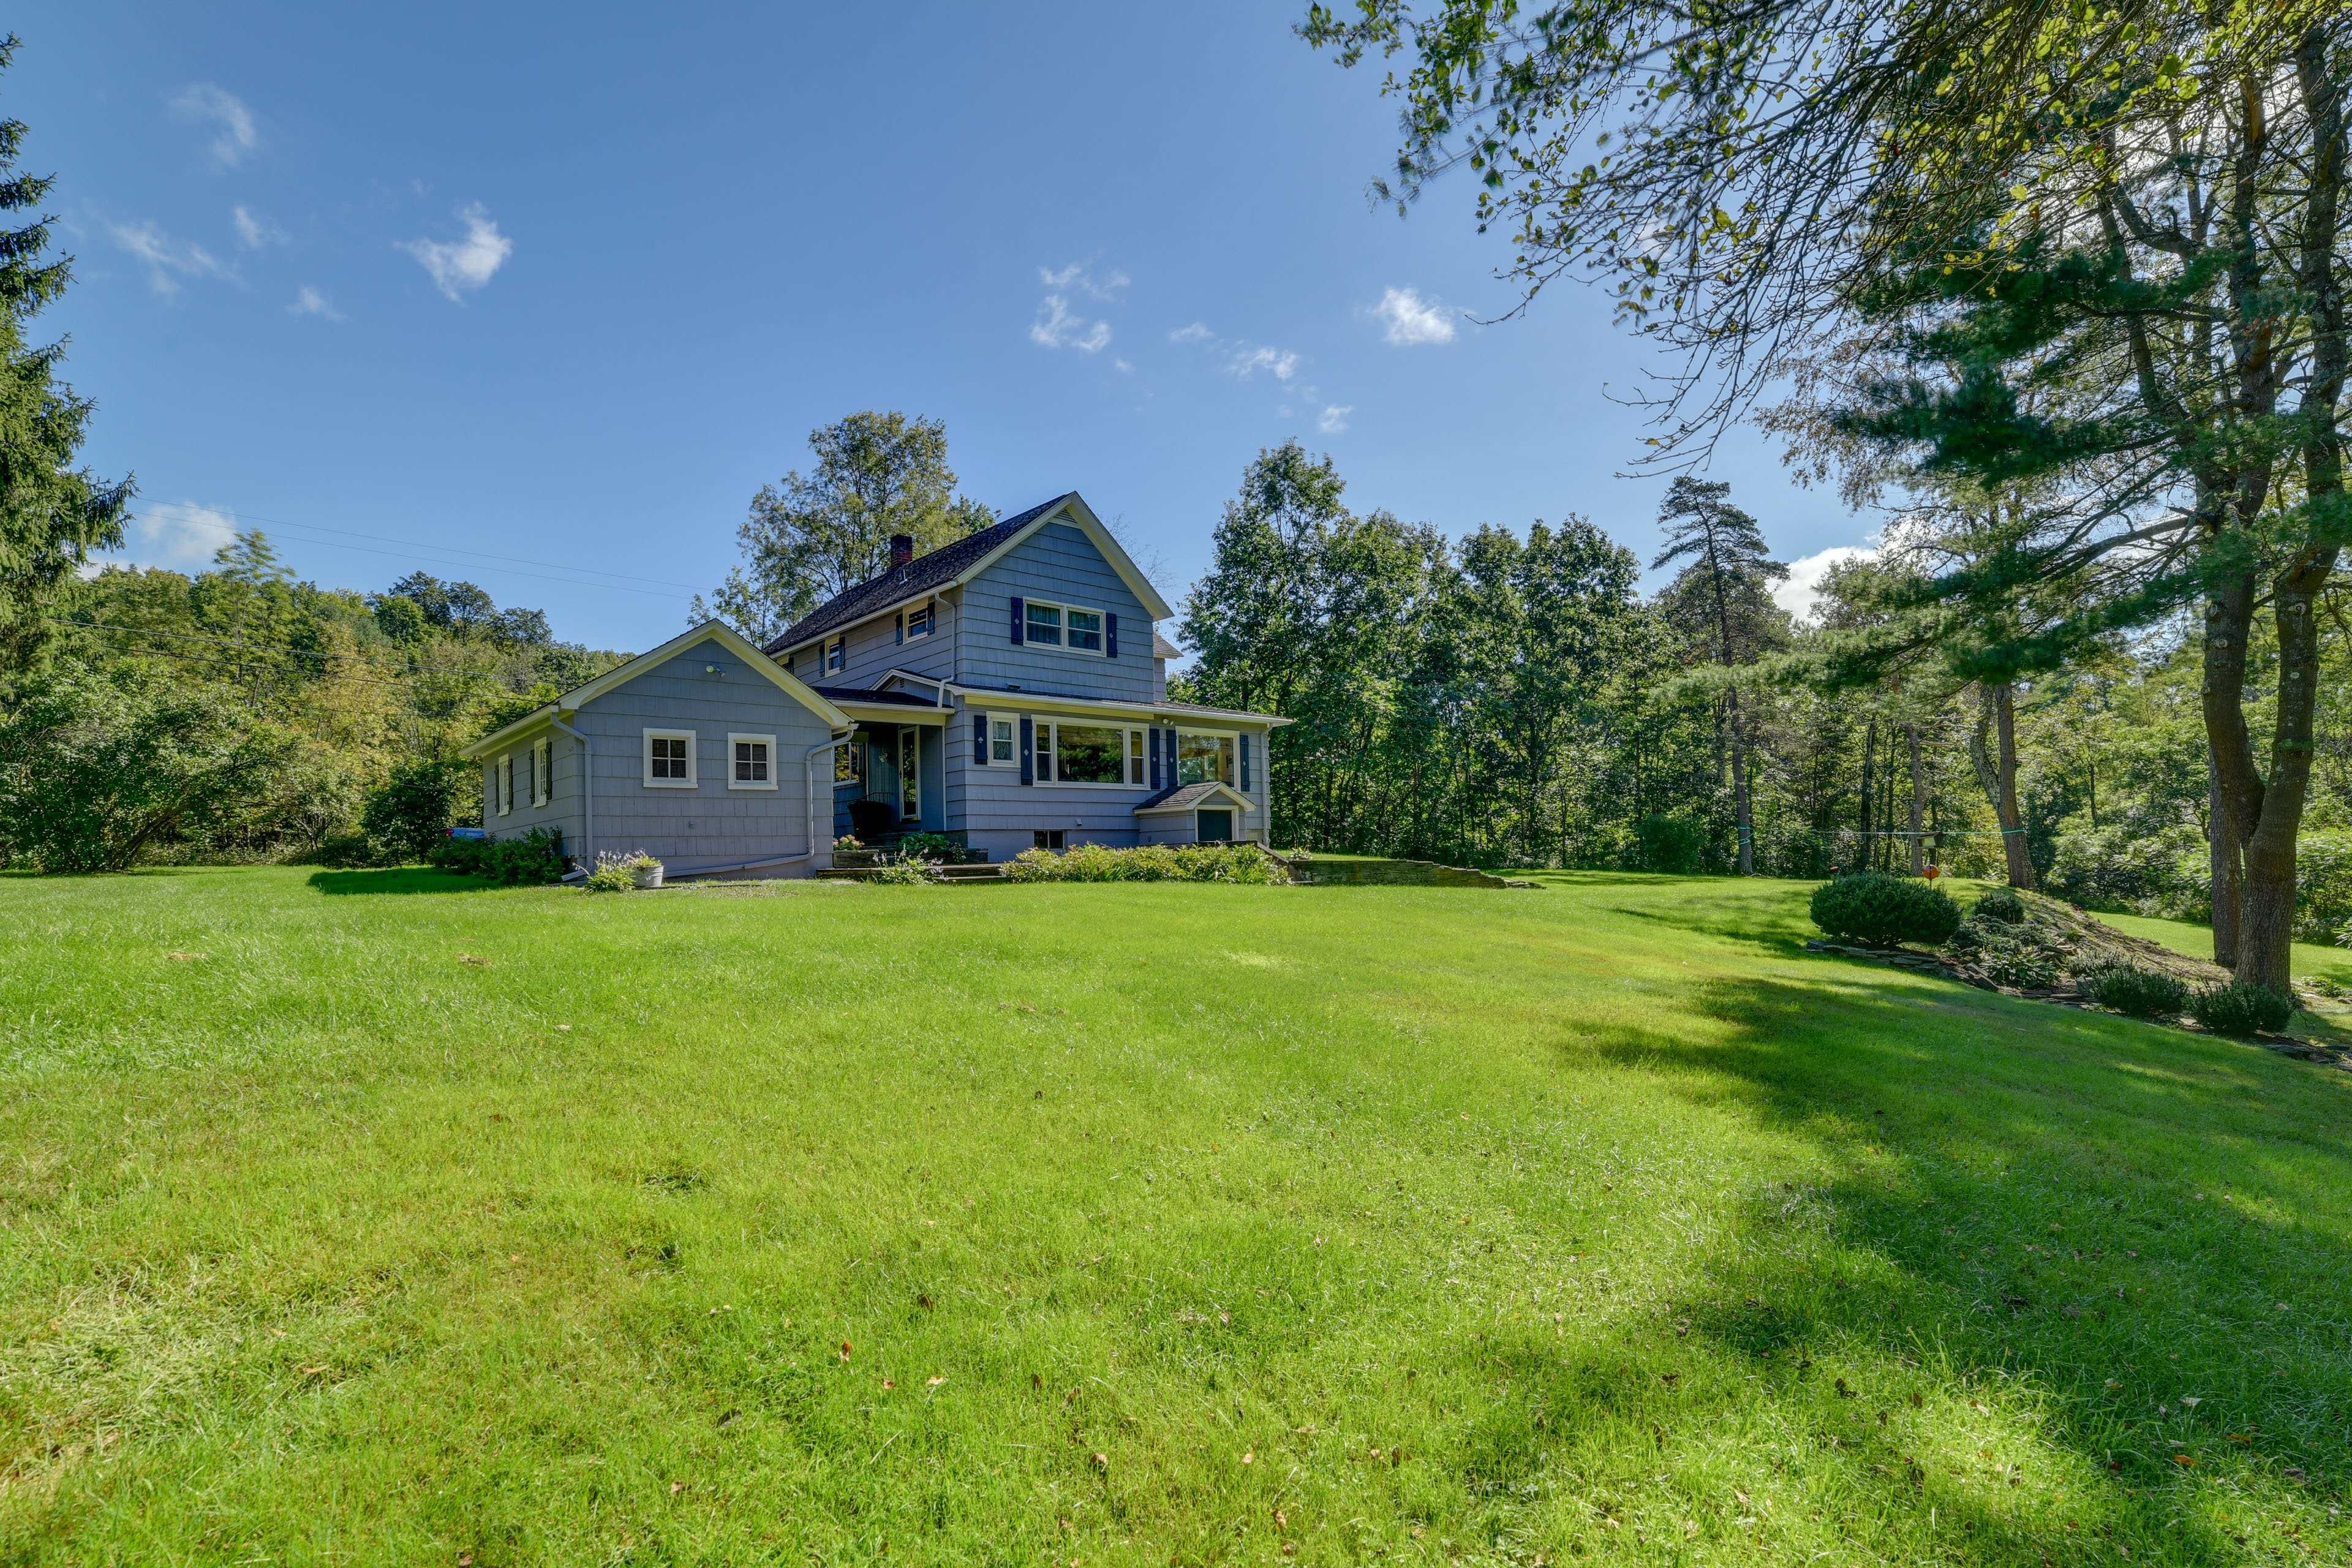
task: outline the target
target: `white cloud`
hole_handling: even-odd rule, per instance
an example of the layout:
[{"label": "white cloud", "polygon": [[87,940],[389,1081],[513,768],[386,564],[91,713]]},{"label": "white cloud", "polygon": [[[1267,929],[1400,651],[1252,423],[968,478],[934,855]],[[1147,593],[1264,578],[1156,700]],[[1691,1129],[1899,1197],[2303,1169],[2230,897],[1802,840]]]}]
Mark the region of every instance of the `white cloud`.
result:
[{"label": "white cloud", "polygon": [[312,315],[337,321],[344,320],[341,313],[333,308],[331,301],[316,288],[306,285],[299,289],[294,303],[289,308],[290,312],[297,315]]},{"label": "white cloud", "polygon": [[1348,428],[1347,416],[1352,412],[1352,405],[1328,405],[1323,411],[1318,420],[1318,430],[1325,434],[1336,434]]},{"label": "white cloud", "polygon": [[1451,342],[1455,334],[1455,323],[1437,300],[1423,299],[1413,288],[1389,288],[1370,314],[1383,324],[1385,340],[1395,346]]},{"label": "white cloud", "polygon": [[201,83],[187,86],[167,101],[169,111],[179,121],[215,127],[215,134],[206,150],[211,158],[222,167],[234,167],[260,145],[253,114],[239,99],[214,84]]},{"label": "white cloud", "polygon": [[1872,560],[1878,554],[1875,547],[1834,546],[1790,563],[1790,575],[1786,580],[1774,584],[1769,590],[1772,599],[1794,619],[1801,622],[1811,619],[1821,600],[1822,580],[1831,569],[1846,562]]},{"label": "white cloud", "polygon": [[1237,351],[1227,366],[1234,374],[1247,380],[1260,370],[1270,371],[1277,380],[1286,383],[1292,379],[1300,363],[1300,356],[1295,353],[1263,346]]},{"label": "white cloud", "polygon": [[160,294],[174,295],[181,288],[177,276],[233,278],[232,270],[203,247],[193,243],[175,243],[153,222],[143,221],[137,224],[108,224],[109,230],[117,244],[149,267],[151,286]]},{"label": "white cloud", "polygon": [[1203,341],[1213,336],[1210,329],[1202,322],[1196,321],[1187,326],[1171,332],[1169,341],[1172,342],[1185,342]]},{"label": "white cloud", "polygon": [[258,248],[266,245],[285,243],[289,237],[284,230],[268,217],[257,215],[239,204],[232,210],[232,222],[241,241],[247,248]]},{"label": "white cloud", "polygon": [[399,247],[422,263],[441,292],[452,301],[462,302],[462,291],[481,289],[513,254],[513,241],[500,233],[482,205],[478,202],[459,210],[458,216],[467,226],[466,238],[449,243],[419,238]]},{"label": "white cloud", "polygon": [[1113,362],[1114,368],[1123,374],[1132,373],[1133,367],[1129,362],[1122,358],[1115,358]]},{"label": "white cloud", "polygon": [[205,507],[192,501],[142,505],[129,521],[124,554],[135,565],[176,569],[208,566],[216,552],[233,542],[238,527],[233,510]]},{"label": "white cloud", "polygon": [[1089,353],[1098,352],[1111,341],[1111,331],[1107,321],[1097,320],[1091,322],[1070,312],[1067,297],[1058,294],[1048,294],[1039,307],[1038,314],[1029,331],[1032,341],[1050,349],[1072,347]]},{"label": "white cloud", "polygon": [[1039,275],[1048,290],[1040,305],[1028,334],[1033,342],[1050,349],[1070,347],[1090,353],[1098,352],[1111,342],[1112,331],[1107,321],[1081,316],[1070,309],[1073,294],[1081,293],[1097,300],[1109,300],[1130,282],[1126,274],[1114,270],[1097,277],[1082,263],[1073,263],[1058,271],[1039,268]]}]

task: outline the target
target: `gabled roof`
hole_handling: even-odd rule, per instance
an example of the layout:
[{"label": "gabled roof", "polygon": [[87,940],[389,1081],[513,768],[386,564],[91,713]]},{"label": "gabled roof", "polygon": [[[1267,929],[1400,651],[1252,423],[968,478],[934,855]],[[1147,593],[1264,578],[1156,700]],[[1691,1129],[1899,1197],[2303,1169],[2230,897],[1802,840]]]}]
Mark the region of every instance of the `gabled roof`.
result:
[{"label": "gabled roof", "polygon": [[1222,796],[1244,810],[1252,809],[1252,803],[1236,790],[1223,783],[1212,781],[1168,787],[1149,797],[1133,808],[1135,813],[1170,813],[1191,810],[1213,798]]},{"label": "gabled roof", "polygon": [[751,670],[789,694],[837,731],[855,727],[851,717],[723,623],[712,619],[566,692],[549,703],[461,749],[460,757],[476,760],[539,724],[575,710],[583,704],[648,672],[673,657],[706,641],[716,641]]},{"label": "gabled roof", "polygon": [[1152,656],[1159,658],[1176,658],[1183,657],[1183,650],[1154,628]]},{"label": "gabled roof", "polygon": [[944,546],[837,595],[763,646],[768,654],[778,655],[816,637],[887,612],[907,602],[968,583],[1038,527],[1052,521],[1066,521],[1084,531],[1156,620],[1174,613],[1075,490]]}]

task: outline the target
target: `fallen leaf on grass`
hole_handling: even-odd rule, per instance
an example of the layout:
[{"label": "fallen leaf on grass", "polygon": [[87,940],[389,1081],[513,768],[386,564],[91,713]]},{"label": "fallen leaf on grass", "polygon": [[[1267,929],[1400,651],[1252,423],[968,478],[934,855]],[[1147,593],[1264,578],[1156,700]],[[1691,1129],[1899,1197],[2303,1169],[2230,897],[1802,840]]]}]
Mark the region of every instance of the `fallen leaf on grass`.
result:
[{"label": "fallen leaf on grass", "polygon": [[1255,1460],[1254,1451],[1245,1451],[1241,1460],[1242,1464],[1246,1465],[1254,1464]]},{"label": "fallen leaf on grass", "polygon": [[892,1390],[897,1386],[893,1380],[886,1378],[881,1381],[881,1388],[886,1391]]},{"label": "fallen leaf on grass", "polygon": [[852,1354],[852,1346],[850,1342],[845,1340],[839,1345],[839,1360],[845,1363],[851,1360]]},{"label": "fallen leaf on grass", "polygon": [[188,962],[203,957],[201,953],[173,951],[169,952],[169,957],[176,961]]},{"label": "fallen leaf on grass", "polygon": [[481,957],[462,952],[457,955],[457,962],[477,966],[488,966],[490,961]]},{"label": "fallen leaf on grass", "polygon": [[948,1380],[944,1374],[931,1376],[927,1382],[927,1386],[933,1387],[939,1386]]},{"label": "fallen leaf on grass", "polygon": [[323,1374],[330,1371],[328,1365],[314,1365],[305,1366],[300,1369],[301,1373],[305,1378]]},{"label": "fallen leaf on grass", "polygon": [[2188,1396],[2181,1399],[2179,1403],[2186,1408],[2193,1409],[2202,1403],[2202,1396]]},{"label": "fallen leaf on grass", "polygon": [[1091,1461],[1097,1469],[1107,1471],[1108,1462],[1107,1455],[1097,1451],[1091,1457]]},{"label": "fallen leaf on grass", "polygon": [[672,1495],[677,1495],[683,1490],[684,1485],[683,1481],[674,1480],[669,1484],[669,1490]]}]

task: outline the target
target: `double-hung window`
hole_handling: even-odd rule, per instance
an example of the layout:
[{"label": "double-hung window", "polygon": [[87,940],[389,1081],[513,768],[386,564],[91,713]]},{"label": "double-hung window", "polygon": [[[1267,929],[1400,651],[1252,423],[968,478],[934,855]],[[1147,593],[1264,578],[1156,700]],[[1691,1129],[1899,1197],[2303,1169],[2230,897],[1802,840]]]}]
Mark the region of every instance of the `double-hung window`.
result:
[{"label": "double-hung window", "polygon": [[1073,652],[1099,656],[1107,654],[1107,616],[1103,611],[1027,599],[1024,615],[1024,638],[1028,644],[1066,648]]},{"label": "double-hung window", "polygon": [[730,733],[729,737],[730,771],[727,787],[732,790],[773,790],[777,788],[775,773],[775,737],[763,734]]},{"label": "double-hung window", "polygon": [[1019,762],[1018,752],[1018,719],[1013,715],[991,713],[986,716],[987,748],[986,763],[992,766],[1017,766]]},{"label": "double-hung window", "polygon": [[542,739],[534,743],[530,752],[531,804],[534,807],[546,806],[551,800],[551,740]]},{"label": "double-hung window", "polygon": [[644,783],[646,787],[691,789],[698,786],[695,734],[693,731],[645,729]]},{"label": "double-hung window", "polygon": [[1129,783],[1132,785],[1143,785],[1147,779],[1146,731],[1131,729],[1129,732]]},{"label": "double-hung window", "polygon": [[512,813],[514,800],[513,781],[513,757],[509,753],[499,760],[496,778],[497,813],[502,816]]},{"label": "double-hung window", "polygon": [[906,613],[904,637],[908,640],[931,635],[935,623],[935,605],[929,602]]},{"label": "double-hung window", "polygon": [[1024,638],[1028,645],[1059,647],[1063,641],[1062,608],[1057,605],[1040,603],[1033,599],[1026,603]]},{"label": "double-hung window", "polygon": [[839,671],[845,667],[845,637],[833,638],[824,645],[824,668],[827,672]]}]

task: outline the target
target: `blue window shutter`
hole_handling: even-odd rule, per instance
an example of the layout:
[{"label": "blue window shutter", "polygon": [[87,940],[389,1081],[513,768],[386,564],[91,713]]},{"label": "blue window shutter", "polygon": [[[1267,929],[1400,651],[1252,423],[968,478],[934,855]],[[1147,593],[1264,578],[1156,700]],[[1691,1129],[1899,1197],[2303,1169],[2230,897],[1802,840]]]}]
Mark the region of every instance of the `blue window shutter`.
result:
[{"label": "blue window shutter", "polygon": [[1029,717],[1024,715],[1019,721],[1020,778],[1023,784],[1031,784],[1034,783],[1033,753],[1033,723]]},{"label": "blue window shutter", "polygon": [[1244,795],[1251,790],[1251,736],[1244,731],[1239,737],[1239,758],[1240,789]]},{"label": "blue window shutter", "polygon": [[894,632],[894,643],[903,644],[905,637],[905,626],[906,617],[904,612],[899,612],[895,618]]},{"label": "blue window shutter", "polygon": [[1107,657],[1116,659],[1118,656],[1118,616],[1114,613],[1106,614],[1106,647]]},{"label": "blue window shutter", "polygon": [[1150,731],[1152,737],[1150,749],[1149,770],[1150,787],[1156,791],[1162,787],[1159,731],[1156,727]]},{"label": "blue window shutter", "polygon": [[[1024,641],[1025,600],[1018,595],[1011,597],[1011,643],[1021,646]],[[1024,733],[1025,738],[1028,731],[1028,722],[1024,720]],[[1027,765],[1024,761],[1024,783]],[[1024,739],[1024,758],[1026,754],[1026,743]]]},{"label": "blue window shutter", "polygon": [[975,749],[974,762],[984,765],[988,761],[988,721],[984,713],[975,713],[972,720],[972,731]]}]

